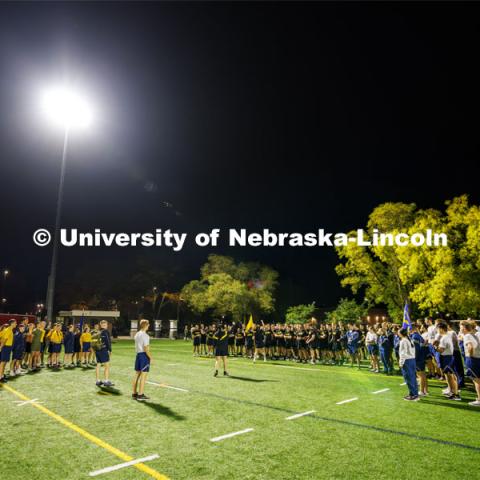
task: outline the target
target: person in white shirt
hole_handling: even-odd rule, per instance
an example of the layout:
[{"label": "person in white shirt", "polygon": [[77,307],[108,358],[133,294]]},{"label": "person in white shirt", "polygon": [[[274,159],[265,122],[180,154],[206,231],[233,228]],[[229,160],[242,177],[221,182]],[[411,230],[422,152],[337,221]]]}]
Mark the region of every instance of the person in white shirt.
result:
[{"label": "person in white shirt", "polygon": [[449,390],[444,393],[449,400],[461,401],[458,389],[457,377],[455,372],[454,359],[454,346],[452,337],[448,332],[448,325],[444,322],[439,322],[437,325],[437,329],[441,338],[435,341],[434,345],[437,351],[440,355],[440,367],[445,375]]},{"label": "person in white shirt", "polygon": [[461,333],[463,334],[463,339],[465,351],[465,355],[466,375],[470,377],[474,384],[477,396],[476,400],[468,404],[475,407],[480,407],[480,336],[476,332],[476,325],[475,321],[463,320],[465,321],[460,322]]},{"label": "person in white shirt", "polygon": [[379,373],[378,353],[379,353],[378,341],[378,337],[373,326],[369,326],[368,332],[366,336],[365,341],[370,358],[371,366],[370,370],[376,373]]},{"label": "person in white shirt", "polygon": [[134,338],[136,354],[135,367],[135,376],[133,382],[133,389],[132,398],[139,401],[144,401],[150,399],[144,393],[145,384],[152,360],[150,352],[150,338],[147,332],[149,327],[149,321],[143,318],[140,322],[140,329],[136,334]]},{"label": "person in white shirt", "polygon": [[398,334],[400,338],[399,349],[399,365],[402,371],[403,376],[408,387],[409,394],[403,398],[408,401],[419,401],[417,378],[416,378],[415,348],[414,344],[408,335],[408,331],[405,327],[399,330]]}]

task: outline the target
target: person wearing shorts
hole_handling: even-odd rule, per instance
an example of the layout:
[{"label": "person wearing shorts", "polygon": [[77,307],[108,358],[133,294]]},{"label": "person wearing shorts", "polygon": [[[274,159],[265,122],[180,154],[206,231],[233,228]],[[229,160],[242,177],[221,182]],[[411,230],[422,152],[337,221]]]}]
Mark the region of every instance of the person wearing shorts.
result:
[{"label": "person wearing shorts", "polygon": [[150,399],[144,393],[145,384],[152,360],[150,352],[150,338],[147,332],[149,327],[149,321],[143,318],[140,322],[140,329],[136,334],[134,338],[136,355],[135,362],[135,374],[133,382],[133,388],[132,399],[139,401],[144,401]]}]

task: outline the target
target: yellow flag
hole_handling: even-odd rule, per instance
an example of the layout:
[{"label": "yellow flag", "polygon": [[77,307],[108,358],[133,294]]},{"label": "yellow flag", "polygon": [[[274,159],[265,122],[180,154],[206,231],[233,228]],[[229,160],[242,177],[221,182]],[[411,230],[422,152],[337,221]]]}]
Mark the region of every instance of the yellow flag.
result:
[{"label": "yellow flag", "polygon": [[247,332],[251,329],[252,329],[254,324],[253,323],[253,318],[251,314],[248,322],[249,323],[247,323],[245,331]]}]

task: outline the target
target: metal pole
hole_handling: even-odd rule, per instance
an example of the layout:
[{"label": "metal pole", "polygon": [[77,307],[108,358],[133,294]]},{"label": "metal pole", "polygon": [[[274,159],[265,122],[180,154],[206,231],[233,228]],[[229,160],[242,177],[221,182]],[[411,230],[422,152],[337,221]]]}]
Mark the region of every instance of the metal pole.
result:
[{"label": "metal pole", "polygon": [[60,229],[62,202],[63,198],[64,182],[68,145],[69,129],[67,125],[65,129],[61,167],[59,188],[56,211],[56,216],[54,238],[52,257],[51,262],[50,273],[48,281],[46,305],[47,313],[47,320],[52,323],[53,319],[53,313],[55,289],[56,273],[58,254],[58,246]]}]

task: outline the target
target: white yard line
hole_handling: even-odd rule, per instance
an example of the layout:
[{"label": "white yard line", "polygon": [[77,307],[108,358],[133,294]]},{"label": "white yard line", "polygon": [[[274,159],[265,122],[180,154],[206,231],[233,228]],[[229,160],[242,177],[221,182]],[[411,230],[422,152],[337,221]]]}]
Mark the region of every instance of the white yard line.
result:
[{"label": "white yard line", "polygon": [[17,403],[17,406],[23,406],[28,404],[32,404],[34,403],[39,404],[43,402],[39,402],[37,398],[32,399],[27,401],[16,401],[13,403]]},{"label": "white yard line", "polygon": [[385,388],[377,391],[372,392],[372,394],[378,394],[386,392],[390,390],[389,388]]},{"label": "white yard line", "polygon": [[254,430],[253,428],[248,428],[243,430],[227,434],[217,437],[210,439],[211,442],[216,442],[239,435],[244,434],[250,432]]},{"label": "white yard line", "polygon": [[358,397],[355,397],[353,398],[341,401],[336,403],[336,405],[340,405],[344,404],[358,400]]},{"label": "white yard line", "polygon": [[158,386],[164,388],[175,390],[177,391],[188,392],[188,391],[189,390],[178,387],[170,386],[171,385],[157,383],[155,382],[148,381],[145,383],[152,385]]},{"label": "white yard line", "polygon": [[309,415],[315,412],[315,410],[310,410],[312,411],[309,411],[293,415],[289,417],[285,418],[285,420],[293,420],[304,416]]},{"label": "white yard line", "polygon": [[159,458],[159,454],[156,454],[137,459],[127,462],[108,467],[88,473],[92,477],[96,476],[114,471],[140,463],[141,463]]}]

